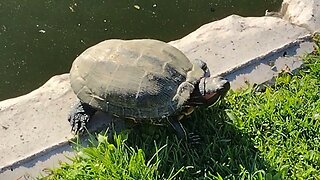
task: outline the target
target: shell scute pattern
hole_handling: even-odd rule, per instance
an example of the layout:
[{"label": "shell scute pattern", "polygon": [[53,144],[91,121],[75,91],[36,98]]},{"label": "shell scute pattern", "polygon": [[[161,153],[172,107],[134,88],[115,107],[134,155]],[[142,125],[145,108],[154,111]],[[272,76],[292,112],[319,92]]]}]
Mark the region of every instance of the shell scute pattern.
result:
[{"label": "shell scute pattern", "polygon": [[190,61],[178,50],[162,42],[150,40],[143,42],[143,46],[141,46],[141,40],[131,41],[113,40],[109,40],[100,43],[88,49],[74,61],[74,68],[70,71],[71,85],[75,92],[81,101],[85,102],[94,107],[104,111],[110,112],[119,116],[138,118],[142,119],[147,118],[156,119],[171,115],[177,110],[177,104],[173,99],[180,84],[186,80],[187,74],[193,67]]}]

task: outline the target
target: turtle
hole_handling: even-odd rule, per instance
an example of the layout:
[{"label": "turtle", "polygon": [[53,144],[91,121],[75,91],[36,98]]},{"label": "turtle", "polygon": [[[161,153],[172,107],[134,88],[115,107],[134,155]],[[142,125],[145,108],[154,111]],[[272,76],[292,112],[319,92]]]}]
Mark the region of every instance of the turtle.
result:
[{"label": "turtle", "polygon": [[169,44],[159,40],[151,39],[136,39],[130,40],[110,39],[101,42],[87,49],[76,58],[72,64],[70,72],[70,81],[71,87],[78,99],[70,113],[68,119],[72,127],[72,131],[76,133],[80,133],[84,131],[86,125],[94,114],[98,111],[106,112],[116,117],[138,123],[163,124],[171,125],[180,139],[188,139],[188,134],[181,123],[181,120],[192,113],[195,108],[199,106],[209,106],[225,96],[230,88],[230,83],[225,79],[219,76],[215,77],[210,77],[210,72],[205,62],[201,60],[197,59],[190,61],[181,51]]}]

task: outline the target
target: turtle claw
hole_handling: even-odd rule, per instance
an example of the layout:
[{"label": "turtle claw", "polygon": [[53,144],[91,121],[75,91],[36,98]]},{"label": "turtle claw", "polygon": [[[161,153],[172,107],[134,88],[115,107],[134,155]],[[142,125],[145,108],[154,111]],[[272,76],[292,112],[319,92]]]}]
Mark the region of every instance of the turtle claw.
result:
[{"label": "turtle claw", "polygon": [[71,112],[69,113],[68,120],[72,128],[71,127],[71,131],[77,134],[82,134],[84,133],[86,129],[86,125],[89,121],[91,117],[95,112],[96,111],[87,104],[82,103],[79,101],[73,105]]},{"label": "turtle claw", "polygon": [[85,131],[85,126],[88,121],[89,121],[90,117],[82,112],[77,112],[72,115],[69,115],[68,120],[70,123],[72,127],[71,130],[73,132],[81,134]]},{"label": "turtle claw", "polygon": [[187,139],[188,144],[192,146],[199,145],[201,143],[201,139],[200,135],[193,133],[189,133],[188,136],[188,141]]}]

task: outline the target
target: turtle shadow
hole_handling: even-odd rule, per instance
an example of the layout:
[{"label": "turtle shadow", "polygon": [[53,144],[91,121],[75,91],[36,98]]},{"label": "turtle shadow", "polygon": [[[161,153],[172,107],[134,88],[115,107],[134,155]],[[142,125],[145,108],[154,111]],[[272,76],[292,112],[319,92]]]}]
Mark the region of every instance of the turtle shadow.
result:
[{"label": "turtle shadow", "polygon": [[[213,178],[220,176],[226,178],[233,176],[238,177],[244,174],[249,176],[255,174],[257,177],[260,172],[264,177],[268,173],[273,175],[277,173],[261,156],[252,139],[253,137],[233,124],[227,113],[228,107],[223,103],[212,108],[202,109],[198,109],[189,117],[182,122],[188,132],[192,132],[196,134],[200,135],[201,139],[198,144],[190,145],[178,139],[172,128],[164,125],[144,125],[128,126],[125,122],[120,119],[115,119],[106,113],[101,112],[95,115],[92,125],[88,124],[88,128],[91,132],[104,131],[109,128],[108,136],[111,143],[115,133],[119,134],[124,131],[130,131],[127,142],[130,147],[134,147],[138,149],[142,149],[145,154],[147,161],[156,154],[162,160],[159,164],[159,173],[165,176],[169,176],[173,169],[177,170],[183,167],[187,167],[183,173],[179,173],[177,179],[190,179],[201,178],[205,176]],[[156,152],[162,147],[162,150],[157,153]],[[112,131],[109,130],[112,126]]]},{"label": "turtle shadow", "polygon": [[246,132],[241,130],[233,124],[226,111],[227,107],[223,106],[220,106],[216,108],[206,109],[196,112],[195,117],[196,124],[202,124],[200,128],[194,125],[190,125],[195,132],[199,132],[204,139],[200,152],[204,158],[197,162],[203,163],[200,167],[204,168],[206,171],[210,171],[214,175],[219,175],[225,178],[232,176],[230,175],[238,176],[243,173],[252,174],[261,170],[265,171],[271,169],[270,164],[261,158],[259,151],[255,146],[254,142],[250,139],[253,138]]},{"label": "turtle shadow", "polygon": [[149,132],[139,130],[129,136],[128,143],[132,146],[144,150],[147,159],[151,158],[157,151],[161,147],[165,147],[156,155],[162,160],[159,168],[162,174],[169,175],[172,169],[179,170],[182,166],[186,167],[183,173],[178,174],[178,179],[190,179],[207,177],[215,178],[219,176],[226,178],[233,176],[238,177],[242,174],[251,175],[261,173],[265,176],[264,172],[276,174],[270,165],[260,156],[259,151],[255,148],[250,136],[245,132],[240,130],[236,126],[232,124],[225,110],[225,106],[198,110],[190,117],[183,122],[186,128],[189,132],[193,132],[200,135],[201,139],[200,144],[190,145],[186,144],[178,140],[170,128],[159,127],[151,128]]}]

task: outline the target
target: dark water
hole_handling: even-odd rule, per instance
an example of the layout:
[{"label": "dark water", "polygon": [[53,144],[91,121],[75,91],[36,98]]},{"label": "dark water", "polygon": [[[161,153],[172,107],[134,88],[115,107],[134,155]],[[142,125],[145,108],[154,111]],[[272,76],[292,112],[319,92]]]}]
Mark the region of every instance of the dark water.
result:
[{"label": "dark water", "polygon": [[103,40],[111,38],[120,38],[124,39],[135,38],[154,38],[166,41],[174,40],[182,37],[206,23],[223,18],[231,14],[238,14],[244,16],[262,16],[266,9],[273,11],[279,10],[282,0],[103,0],[13,0],[0,0],[0,100],[24,94],[40,86],[53,75],[68,72],[75,57],[88,47]]}]

